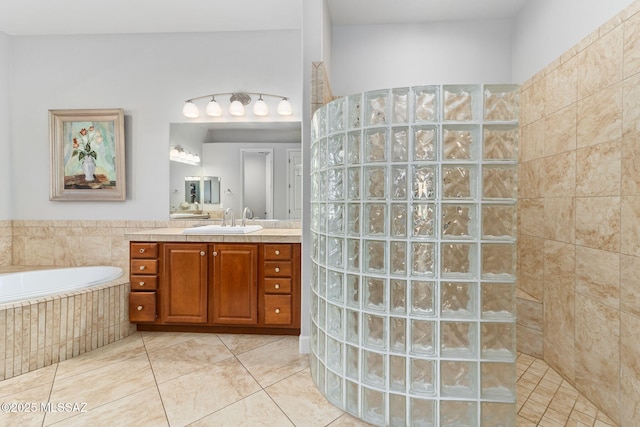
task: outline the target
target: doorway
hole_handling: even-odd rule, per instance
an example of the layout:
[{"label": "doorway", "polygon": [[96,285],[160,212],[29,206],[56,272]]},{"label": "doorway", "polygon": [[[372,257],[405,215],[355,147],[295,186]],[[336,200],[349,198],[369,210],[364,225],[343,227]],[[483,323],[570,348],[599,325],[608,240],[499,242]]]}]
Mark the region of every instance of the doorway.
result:
[{"label": "doorway", "polygon": [[254,219],[273,219],[273,149],[257,149],[245,148],[241,149],[242,181],[242,208],[247,207],[251,210]]}]

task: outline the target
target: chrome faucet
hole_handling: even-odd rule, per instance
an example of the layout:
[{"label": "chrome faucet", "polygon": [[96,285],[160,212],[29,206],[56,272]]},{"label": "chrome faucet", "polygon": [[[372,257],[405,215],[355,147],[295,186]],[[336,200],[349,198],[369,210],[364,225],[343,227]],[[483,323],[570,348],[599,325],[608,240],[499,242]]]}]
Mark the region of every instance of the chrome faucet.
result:
[{"label": "chrome faucet", "polygon": [[226,217],[229,212],[231,215],[231,226],[234,227],[236,226],[235,214],[233,210],[231,208],[227,208],[224,212],[221,226],[227,226],[226,221]]},{"label": "chrome faucet", "polygon": [[252,211],[247,207],[245,207],[243,211],[242,217],[242,221],[241,223],[244,228],[246,225],[246,220],[249,219],[250,219],[249,216],[250,215],[252,219],[253,216]]}]

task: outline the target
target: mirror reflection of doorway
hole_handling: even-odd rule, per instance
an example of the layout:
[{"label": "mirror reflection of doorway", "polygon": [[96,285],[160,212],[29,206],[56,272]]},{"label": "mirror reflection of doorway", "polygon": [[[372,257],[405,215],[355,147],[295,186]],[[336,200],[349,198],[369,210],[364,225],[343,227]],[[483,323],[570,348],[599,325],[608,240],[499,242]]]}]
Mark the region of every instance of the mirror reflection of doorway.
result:
[{"label": "mirror reflection of doorway", "polygon": [[242,161],[243,190],[242,193],[242,206],[250,209],[255,219],[273,219],[273,149],[241,149]]}]

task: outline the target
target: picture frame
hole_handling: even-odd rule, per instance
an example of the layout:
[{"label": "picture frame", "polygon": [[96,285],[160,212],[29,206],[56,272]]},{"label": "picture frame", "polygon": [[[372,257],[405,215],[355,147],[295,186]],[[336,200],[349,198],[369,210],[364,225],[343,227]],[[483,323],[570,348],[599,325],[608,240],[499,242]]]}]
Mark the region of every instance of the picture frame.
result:
[{"label": "picture frame", "polygon": [[49,110],[50,144],[51,155],[50,200],[55,201],[126,201],[125,145],[124,130],[124,109],[107,109]]}]

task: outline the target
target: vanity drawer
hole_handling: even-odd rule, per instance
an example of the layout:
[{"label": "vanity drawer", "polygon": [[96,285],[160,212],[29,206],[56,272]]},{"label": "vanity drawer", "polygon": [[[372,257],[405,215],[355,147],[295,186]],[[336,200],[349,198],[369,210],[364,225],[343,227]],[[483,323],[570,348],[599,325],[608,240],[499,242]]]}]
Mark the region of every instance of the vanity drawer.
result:
[{"label": "vanity drawer", "polygon": [[133,323],[146,322],[155,322],[156,318],[156,292],[129,292],[129,321]]},{"label": "vanity drawer", "polygon": [[158,243],[131,243],[130,250],[130,257],[136,259],[150,259],[158,257]]},{"label": "vanity drawer", "polygon": [[158,274],[158,260],[154,259],[154,260],[148,259],[150,260],[144,259],[131,259],[130,274]]},{"label": "vanity drawer", "polygon": [[263,248],[264,260],[287,260],[291,259],[292,253],[292,248],[290,244],[265,244]]},{"label": "vanity drawer", "polygon": [[292,265],[291,261],[266,261],[264,264],[264,270],[263,275],[266,277],[290,277],[292,273]]},{"label": "vanity drawer", "polygon": [[264,289],[265,293],[286,294],[291,294],[291,278],[264,278]]},{"label": "vanity drawer", "polygon": [[131,292],[157,290],[158,277],[154,275],[131,275]]},{"label": "vanity drawer", "polygon": [[287,295],[264,295],[264,325],[287,325],[291,324],[292,318],[292,303],[291,296]]}]

